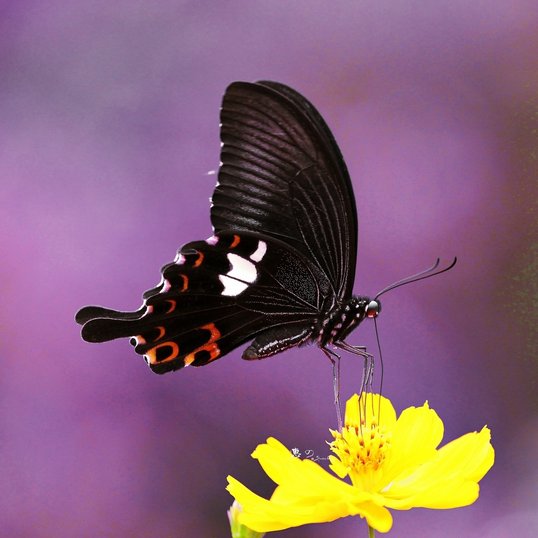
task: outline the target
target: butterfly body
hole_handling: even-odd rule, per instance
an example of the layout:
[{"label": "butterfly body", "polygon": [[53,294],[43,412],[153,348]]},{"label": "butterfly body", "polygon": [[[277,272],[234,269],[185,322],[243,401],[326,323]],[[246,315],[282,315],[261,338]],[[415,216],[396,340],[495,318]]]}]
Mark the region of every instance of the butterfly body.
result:
[{"label": "butterfly body", "polygon": [[252,341],[242,355],[249,360],[267,357],[292,347],[314,342],[325,351],[328,345],[346,345],[344,339],[363,320],[379,313],[379,304],[366,297],[352,295],[356,255],[357,221],[353,192],[345,164],[330,130],[312,105],[292,88],[273,82],[263,81],[256,83],[235,82],[226,90],[221,111],[221,162],[217,186],[211,200],[211,220],[215,235],[204,241],[194,241],[182,246],[173,262],[163,266],[161,282],[143,295],[143,305],[135,312],[121,312],[100,307],[84,307],[75,318],[83,325],[82,336],[86,341],[99,342],[129,336],[137,353],[143,355],[154,373],[164,373],[190,365],[201,366],[225,355],[245,342]]}]

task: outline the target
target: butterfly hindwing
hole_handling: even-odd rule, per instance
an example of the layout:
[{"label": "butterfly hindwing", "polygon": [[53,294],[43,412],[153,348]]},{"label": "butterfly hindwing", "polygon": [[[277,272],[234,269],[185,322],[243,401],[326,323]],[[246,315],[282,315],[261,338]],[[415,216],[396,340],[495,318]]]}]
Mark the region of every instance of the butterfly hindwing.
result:
[{"label": "butterfly hindwing", "polygon": [[[191,242],[181,248],[174,262],[163,266],[161,284],[144,294],[145,299],[142,308],[136,312],[118,312],[98,307],[85,307],[76,318],[84,325],[82,335],[88,341],[105,341],[122,337],[131,337],[136,352],[144,356],[154,372],[161,373],[178,369],[188,365],[201,366],[222,356],[259,334],[282,334],[290,347],[309,337],[329,285],[317,268],[287,246],[269,237],[250,234],[221,233],[203,241]],[[277,352],[277,348],[259,344],[245,358],[260,358]]]}]

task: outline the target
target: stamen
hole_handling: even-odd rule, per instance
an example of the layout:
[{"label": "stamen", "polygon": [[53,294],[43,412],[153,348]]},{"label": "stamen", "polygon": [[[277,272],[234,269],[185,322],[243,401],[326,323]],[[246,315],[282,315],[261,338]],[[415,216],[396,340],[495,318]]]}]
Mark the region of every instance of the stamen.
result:
[{"label": "stamen", "polygon": [[379,425],[377,416],[369,416],[369,429],[365,420],[361,416],[360,425],[346,424],[342,430],[332,432],[334,440],[330,445],[331,450],[348,470],[352,483],[359,484],[369,480],[371,470],[378,470],[383,464],[391,444],[390,434],[383,426]]}]

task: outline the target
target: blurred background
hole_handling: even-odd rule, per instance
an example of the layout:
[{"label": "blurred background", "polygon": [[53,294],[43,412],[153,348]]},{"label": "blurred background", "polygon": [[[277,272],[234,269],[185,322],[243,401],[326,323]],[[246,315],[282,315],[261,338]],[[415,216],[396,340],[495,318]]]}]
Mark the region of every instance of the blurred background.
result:
[{"label": "blurred background", "polygon": [[[240,360],[241,349],[208,366],[156,377],[125,340],[97,346],[82,342],[73,315],[82,305],[99,304],[120,309],[137,309],[143,291],[158,283],[160,266],[172,260],[180,244],[210,236],[209,204],[219,160],[218,113],[223,90],[234,80],[274,79],[295,87],[316,105],[335,134],[353,179],[360,220],[358,265],[355,292],[372,295],[391,282],[429,266],[439,256],[448,261],[457,254],[460,263],[448,273],[385,295],[379,325],[385,365],[384,393],[401,409],[428,401],[445,421],[445,441],[487,425],[492,429],[497,464],[481,483],[481,497],[473,506],[456,510],[394,512],[393,537],[533,537],[537,535],[538,370],[536,324],[538,257],[538,12],[534,1],[252,1],[16,1],[0,3],[0,361],[0,535],[12,537],[139,537],[228,537],[226,511],[232,500],[224,489],[228,473],[267,496],[273,487],[248,454],[271,434],[289,446],[327,456],[328,428],[335,426],[330,365],[316,347],[300,348],[254,364]],[[282,532],[283,537],[367,536],[365,522],[356,517]],[[343,400],[358,390],[362,364],[353,356],[342,359]],[[365,322],[349,339],[375,350],[373,324]]]}]

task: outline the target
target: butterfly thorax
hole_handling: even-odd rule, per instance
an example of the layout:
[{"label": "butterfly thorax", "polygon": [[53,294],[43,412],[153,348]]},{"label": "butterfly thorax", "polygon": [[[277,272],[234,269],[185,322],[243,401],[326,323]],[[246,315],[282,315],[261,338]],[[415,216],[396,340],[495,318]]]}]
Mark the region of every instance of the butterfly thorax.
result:
[{"label": "butterfly thorax", "polygon": [[354,296],[346,302],[340,303],[334,303],[328,311],[323,317],[323,321],[319,324],[317,340],[319,346],[323,347],[328,344],[341,341],[367,317],[376,317],[380,310],[380,306],[379,302],[363,296]]}]

